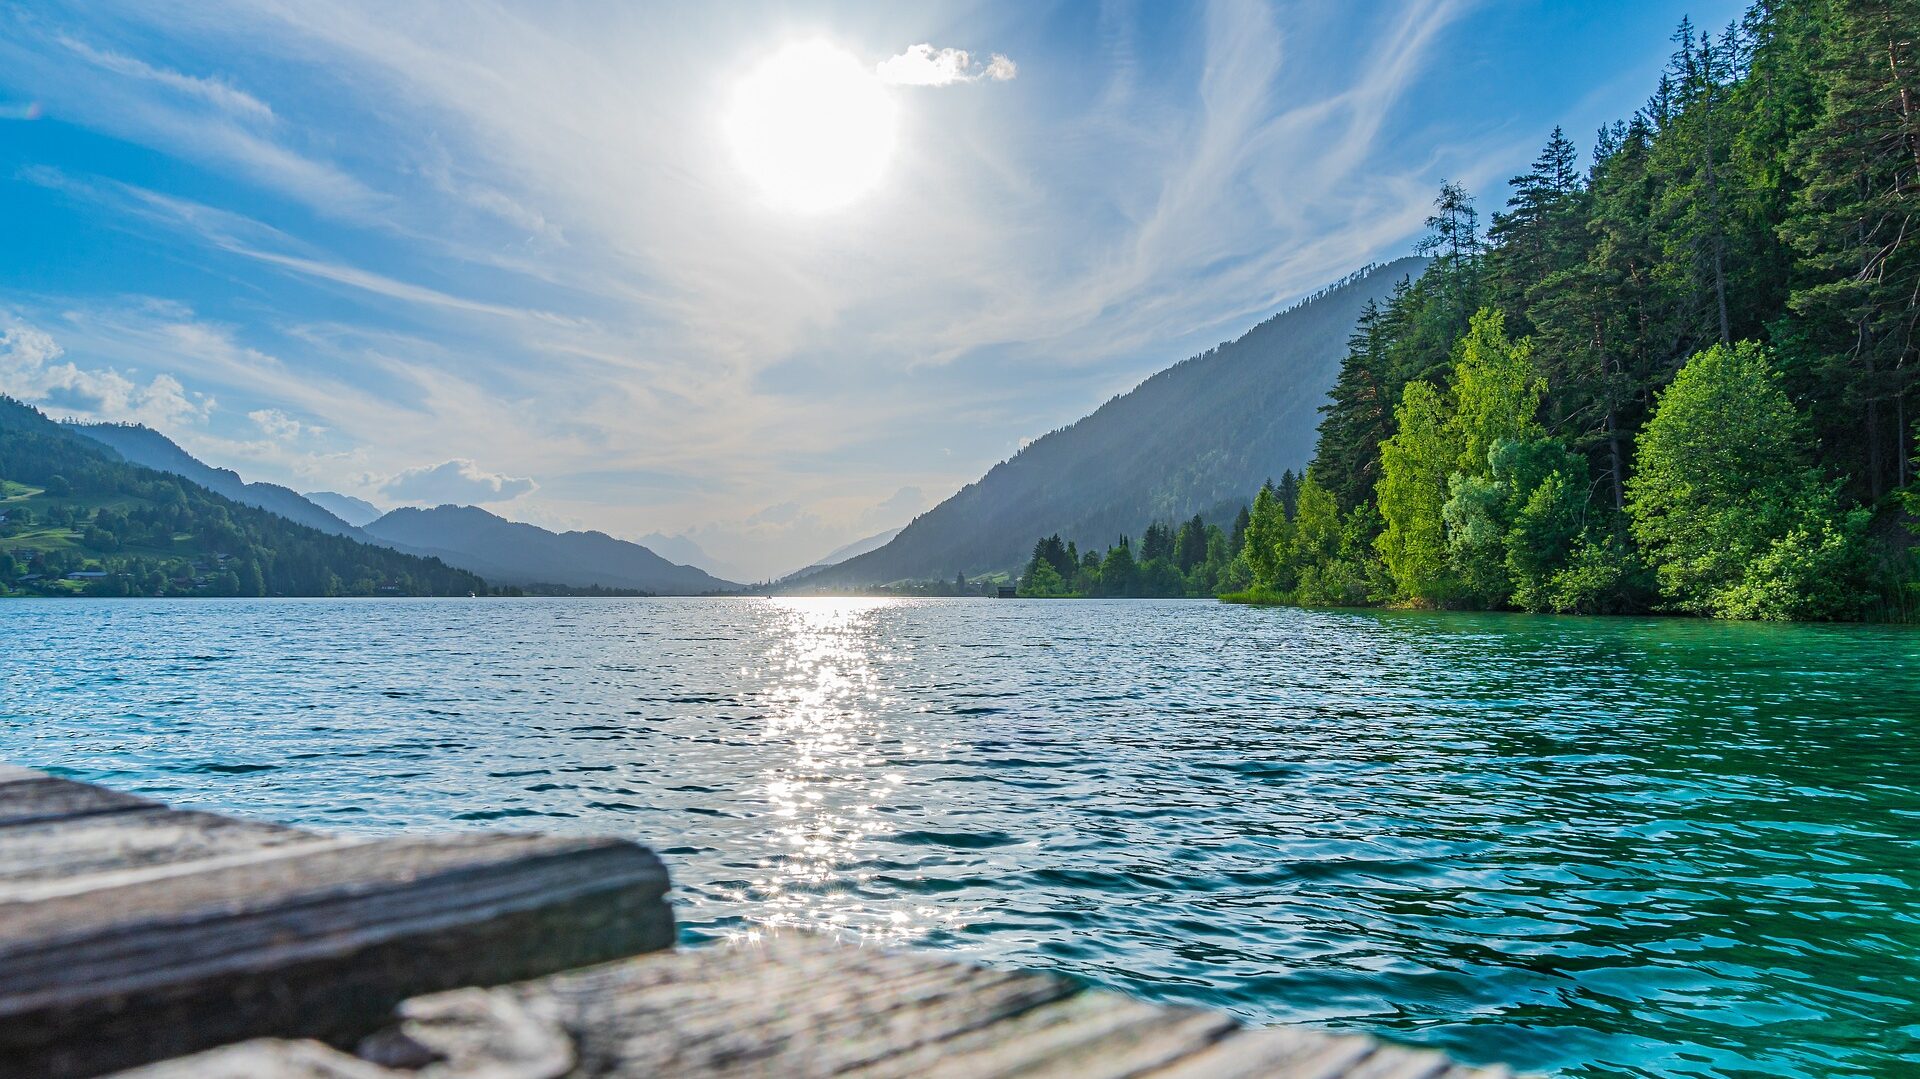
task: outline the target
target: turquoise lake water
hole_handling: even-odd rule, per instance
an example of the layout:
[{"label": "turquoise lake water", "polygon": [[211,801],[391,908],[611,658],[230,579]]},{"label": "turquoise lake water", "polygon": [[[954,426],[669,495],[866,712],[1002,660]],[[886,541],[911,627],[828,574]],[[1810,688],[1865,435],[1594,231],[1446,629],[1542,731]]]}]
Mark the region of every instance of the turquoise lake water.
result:
[{"label": "turquoise lake water", "polygon": [[671,865],[685,940],[718,946],[768,925],[802,926],[865,942],[951,950],[988,963],[1058,970],[1156,1000],[1223,1007],[1259,1023],[1312,1023],[1440,1047],[1469,1059],[1576,1076],[1832,1076],[1920,1074],[1920,632],[1907,628],[1246,609],[1203,602],[1042,602],[838,600],[0,601],[0,757],[194,806],[351,833],[502,826],[625,835],[655,846]]}]

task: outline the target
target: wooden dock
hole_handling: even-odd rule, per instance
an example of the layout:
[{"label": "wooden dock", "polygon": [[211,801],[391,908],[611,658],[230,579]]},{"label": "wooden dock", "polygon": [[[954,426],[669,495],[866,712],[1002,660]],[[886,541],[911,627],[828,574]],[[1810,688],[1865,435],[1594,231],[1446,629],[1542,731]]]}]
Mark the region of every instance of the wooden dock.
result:
[{"label": "wooden dock", "polygon": [[0,764],[0,1076],[61,1078],[124,1072],[152,1079],[554,1079],[567,1077],[850,1076],[1148,1076],[1168,1079],[1490,1079],[1507,1071],[1462,1067],[1437,1054],[1295,1028],[1249,1029],[1222,1013],[1149,1005],[1055,976],[990,969],[931,955],[850,946],[803,934],[772,934],[750,945],[676,950],[665,868],[647,849],[623,841],[480,833],[353,840],[167,807],[126,794]]}]

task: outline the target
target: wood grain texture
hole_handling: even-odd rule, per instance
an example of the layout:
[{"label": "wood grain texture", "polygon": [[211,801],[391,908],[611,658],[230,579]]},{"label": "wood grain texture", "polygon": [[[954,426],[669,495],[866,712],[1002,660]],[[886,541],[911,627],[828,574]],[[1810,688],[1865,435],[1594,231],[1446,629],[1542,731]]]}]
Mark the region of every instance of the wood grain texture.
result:
[{"label": "wood grain texture", "polygon": [[[804,935],[778,935],[753,945],[654,954],[505,987],[431,995],[406,1002],[400,1023],[363,1044],[360,1058],[339,1057],[317,1071],[311,1049],[276,1042],[241,1048],[261,1079],[599,1079],[761,1077],[948,1077],[958,1079],[1028,1076],[1122,1079],[1497,1079],[1506,1070],[1466,1068],[1437,1053],[1391,1048],[1371,1039],[1295,1029],[1249,1029],[1217,1012],[1154,1006],[1049,975],[997,971],[924,955],[855,948]],[[179,1061],[133,1073],[142,1079],[235,1075],[212,1053],[201,1073]]]},{"label": "wood grain texture", "polygon": [[157,805],[112,813],[70,817],[0,828],[0,901],[16,901],[94,886],[91,879],[99,874],[226,857],[266,847],[316,841],[315,835],[291,828],[239,820],[206,813],[173,811]]},{"label": "wood grain texture", "polygon": [[1300,1029],[1249,1030],[1223,1013],[1155,1006],[1050,975],[991,969],[930,955],[851,947],[807,934],[775,933],[738,945],[674,952],[666,870],[648,850],[620,841],[505,834],[346,839],[167,808],[144,799],[0,765],[0,1076],[86,1077],[124,1067],[143,1079],[546,1079],[821,1077],[883,1079],[1042,1076],[1118,1079],[1491,1079],[1505,1070],[1467,1068],[1440,1055]]},{"label": "wood grain texture", "polygon": [[156,803],[133,795],[51,776],[30,770],[10,767],[0,777],[0,829],[14,826],[156,807]]},{"label": "wood grain texture", "polygon": [[672,945],[674,934],[665,869],[649,851],[623,841],[498,834],[354,841],[168,809],[144,800],[45,776],[12,771],[0,776],[0,1076],[83,1076],[261,1035],[320,1038],[346,1044],[392,1020],[394,1007],[409,996],[471,984],[497,984]]}]

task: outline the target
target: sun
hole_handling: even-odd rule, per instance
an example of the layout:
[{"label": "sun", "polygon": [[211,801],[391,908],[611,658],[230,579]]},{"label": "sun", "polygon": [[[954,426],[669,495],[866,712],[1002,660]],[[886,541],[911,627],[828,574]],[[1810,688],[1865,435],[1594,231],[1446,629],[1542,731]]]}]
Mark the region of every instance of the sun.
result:
[{"label": "sun", "polygon": [[738,84],[725,124],[726,134],[741,168],[762,190],[770,203],[784,209],[813,214],[842,207],[874,189],[883,177],[894,147],[897,109],[891,95],[872,70],[848,52],[824,41],[791,44],[766,59]]}]

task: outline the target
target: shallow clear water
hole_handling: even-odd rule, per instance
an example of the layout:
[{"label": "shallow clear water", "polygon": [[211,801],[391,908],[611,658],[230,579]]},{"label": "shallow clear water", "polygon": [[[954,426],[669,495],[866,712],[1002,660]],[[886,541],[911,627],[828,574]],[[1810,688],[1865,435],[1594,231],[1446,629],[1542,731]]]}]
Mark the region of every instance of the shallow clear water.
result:
[{"label": "shallow clear water", "polygon": [[504,826],[631,835],[668,858],[688,941],[721,941],[770,922],[831,930],[855,939],[955,950],[991,963],[1055,969],[1151,998],[1227,1008],[1257,1022],[1312,1022],[1443,1047],[1466,1058],[1573,1075],[1819,1076],[1896,1074],[1920,1064],[1920,641],[1914,629],[1248,609],[1207,603],[815,600],[183,601],[0,602],[0,757],[197,806],[345,832]]}]

